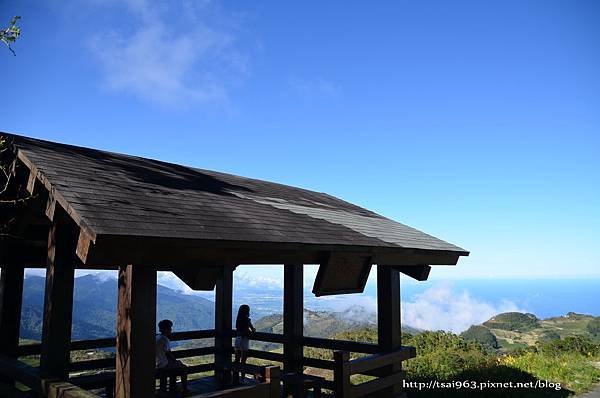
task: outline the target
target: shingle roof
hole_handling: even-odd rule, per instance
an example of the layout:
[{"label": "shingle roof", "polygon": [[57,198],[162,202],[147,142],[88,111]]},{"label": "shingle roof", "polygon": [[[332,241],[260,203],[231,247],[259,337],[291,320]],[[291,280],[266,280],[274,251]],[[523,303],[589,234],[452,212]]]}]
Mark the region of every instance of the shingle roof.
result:
[{"label": "shingle roof", "polygon": [[468,254],[464,249],[372,212],[329,195],[295,187],[138,157],[56,143],[14,135],[9,135],[21,159],[25,159],[37,169],[37,178],[43,181],[65,200],[73,213],[95,235],[160,237],[208,240],[364,246],[368,247],[405,248],[450,252],[460,255]]}]

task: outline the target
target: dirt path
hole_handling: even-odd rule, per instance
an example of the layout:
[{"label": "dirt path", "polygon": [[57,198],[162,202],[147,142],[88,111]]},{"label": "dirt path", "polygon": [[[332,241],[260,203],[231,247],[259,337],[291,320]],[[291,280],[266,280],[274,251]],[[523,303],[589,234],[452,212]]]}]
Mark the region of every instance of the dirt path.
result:
[{"label": "dirt path", "polygon": [[[586,393],[579,395],[577,395],[577,398],[600,398],[600,383],[598,384],[597,384],[595,388]],[[600,368],[600,362],[594,362],[593,365],[598,368]]]},{"label": "dirt path", "polygon": [[579,395],[575,396],[578,398],[600,398],[600,384],[599,384],[592,390],[586,393]]}]

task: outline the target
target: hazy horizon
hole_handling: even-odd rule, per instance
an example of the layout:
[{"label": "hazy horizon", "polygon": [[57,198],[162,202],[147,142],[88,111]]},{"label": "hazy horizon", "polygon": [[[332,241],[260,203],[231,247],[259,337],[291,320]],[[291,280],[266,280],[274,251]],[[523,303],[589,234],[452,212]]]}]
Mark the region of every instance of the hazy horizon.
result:
[{"label": "hazy horizon", "polygon": [[[593,299],[600,288],[600,279],[571,279],[563,280],[555,278],[539,279],[533,285],[531,279],[480,279],[451,280],[436,278],[422,283],[402,277],[401,286],[402,305],[401,314],[403,324],[425,330],[446,330],[460,333],[473,324],[479,324],[500,313],[517,311],[533,313],[539,318],[559,316],[574,312],[600,317],[600,303]],[[252,276],[250,272],[234,271],[234,307],[243,303],[250,304],[257,318],[283,312],[283,285],[277,274],[270,278],[263,276]],[[362,307],[366,316],[376,316],[376,286],[372,279],[368,282],[364,293],[321,297],[317,299],[311,292],[313,279],[309,273],[304,288],[304,307],[309,310],[343,312],[355,307]],[[171,272],[159,272],[158,283],[168,288],[214,301],[214,291],[204,292],[193,292]],[[116,281],[117,271],[77,271],[78,277],[93,275],[102,280],[110,279]],[[44,271],[27,269],[26,276],[44,276]],[[241,266],[246,267],[253,269],[257,266]]]}]

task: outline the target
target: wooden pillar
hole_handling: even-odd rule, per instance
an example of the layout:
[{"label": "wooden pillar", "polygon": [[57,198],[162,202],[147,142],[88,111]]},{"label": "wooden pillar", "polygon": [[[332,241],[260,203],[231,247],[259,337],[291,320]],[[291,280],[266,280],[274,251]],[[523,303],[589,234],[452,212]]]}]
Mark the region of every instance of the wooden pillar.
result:
[{"label": "wooden pillar", "polygon": [[350,357],[349,352],[343,351],[334,351],[333,355],[335,364],[334,371],[334,397],[345,397],[350,395],[350,390],[352,386],[350,382],[350,376],[348,364]]},{"label": "wooden pillar", "polygon": [[[395,350],[401,348],[400,287],[400,282],[399,271],[391,267],[378,265],[377,268],[377,292],[378,336],[378,343],[380,351],[383,352]],[[401,390],[401,386],[397,385],[377,393],[378,397],[395,397]],[[385,374],[391,374],[401,371],[401,364],[399,363],[390,366],[385,369]]]},{"label": "wooden pillar", "polygon": [[48,241],[48,255],[45,282],[44,315],[42,334],[40,369],[43,375],[56,377],[64,379],[68,376],[68,370],[70,359],[74,275],[78,234],[78,228],[65,214],[57,212],[54,217],[54,221],[50,229]]},{"label": "wooden pillar", "polygon": [[155,391],[156,307],[156,288],[157,274],[156,267],[136,265],[119,266],[116,362],[116,381],[115,390],[117,398],[154,397]]},{"label": "wooden pillar", "polygon": [[[20,324],[22,301],[24,274],[24,269],[23,265],[13,265],[3,264],[0,276],[0,342],[0,354],[10,358],[16,359],[18,355]],[[14,382],[6,378],[0,377],[0,381],[11,384]]]},{"label": "wooden pillar", "polygon": [[229,374],[223,371],[224,368],[229,368],[231,364],[232,338],[231,336],[232,326],[232,312],[233,280],[233,266],[223,266],[221,275],[217,278],[215,292],[215,331],[216,335],[215,340],[215,377],[218,383],[223,385],[229,382],[227,375]]},{"label": "wooden pillar", "polygon": [[303,264],[284,264],[284,309],[283,313],[284,333],[285,340],[283,348],[284,352],[284,371],[289,372],[302,372],[303,368],[303,347],[302,343],[303,331]]}]

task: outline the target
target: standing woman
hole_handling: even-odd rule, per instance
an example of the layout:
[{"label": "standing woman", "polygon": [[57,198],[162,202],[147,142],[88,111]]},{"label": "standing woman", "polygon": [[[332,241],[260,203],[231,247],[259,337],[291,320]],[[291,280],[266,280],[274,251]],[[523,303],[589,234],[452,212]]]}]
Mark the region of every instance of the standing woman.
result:
[{"label": "standing woman", "polygon": [[[250,306],[244,304],[239,307],[236,322],[236,327],[237,335],[235,341],[235,363],[245,364],[246,363],[249,346],[249,335],[256,331],[251,322],[250,315]],[[246,375],[242,370],[241,375],[242,384]]]}]

